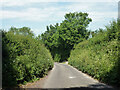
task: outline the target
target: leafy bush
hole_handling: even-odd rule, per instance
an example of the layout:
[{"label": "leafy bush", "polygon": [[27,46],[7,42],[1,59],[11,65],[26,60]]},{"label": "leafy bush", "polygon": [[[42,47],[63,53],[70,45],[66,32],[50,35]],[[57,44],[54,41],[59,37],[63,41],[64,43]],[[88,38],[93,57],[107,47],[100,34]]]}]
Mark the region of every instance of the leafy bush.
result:
[{"label": "leafy bush", "polygon": [[68,60],[69,64],[82,71],[89,74],[90,75],[99,80],[103,82],[105,82],[109,84],[120,85],[120,77],[119,79],[120,71],[120,40],[119,42],[120,34],[120,28],[119,30],[120,25],[120,21],[118,20],[117,22],[115,21],[112,22],[110,26],[107,26],[105,30],[101,32],[99,32],[92,38],[88,40],[84,41],[80,43],[75,46],[74,45],[74,50],[71,51],[70,58]]},{"label": "leafy bush", "polygon": [[[2,32],[2,63],[3,69],[2,67],[3,80],[2,78],[3,83],[3,87],[9,86],[13,86],[30,81],[32,81],[44,76],[46,73],[47,75],[48,70],[52,69],[53,65],[53,61],[50,53],[41,42],[40,40],[34,38],[32,34],[32,36],[27,34],[27,35],[23,33],[21,34],[15,33],[11,30],[7,32],[3,31]],[[13,28],[11,29],[15,31],[14,29]],[[19,31],[19,30],[20,29],[16,30]],[[21,27],[20,30],[22,29]],[[25,27],[24,29],[26,30]]]}]

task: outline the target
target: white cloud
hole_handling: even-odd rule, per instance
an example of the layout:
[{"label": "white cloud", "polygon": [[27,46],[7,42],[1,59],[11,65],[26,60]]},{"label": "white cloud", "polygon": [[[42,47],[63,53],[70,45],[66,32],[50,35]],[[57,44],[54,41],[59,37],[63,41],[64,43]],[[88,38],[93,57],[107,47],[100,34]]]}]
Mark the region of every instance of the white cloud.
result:
[{"label": "white cloud", "polygon": [[46,2],[119,2],[119,0],[23,0],[25,1],[17,0],[1,0],[0,3],[2,3],[4,7],[5,6],[9,6],[7,7],[16,6],[21,6],[35,3]]},{"label": "white cloud", "polygon": [[115,12],[89,12],[89,17],[91,17],[93,21],[94,22],[105,21],[107,19],[111,18],[112,19],[116,19],[117,18],[117,14],[119,13]]},{"label": "white cloud", "polygon": [[[9,7],[14,6],[21,6],[21,10],[20,11],[16,9],[13,9],[13,10],[9,8],[9,9],[0,10],[0,13],[3,13],[1,14],[0,15],[0,21],[7,19],[9,20],[9,19],[14,21],[15,19],[18,23],[20,19],[24,25],[24,21],[29,21],[31,24],[33,21],[38,23],[38,22],[43,26],[39,26],[42,27],[41,32],[41,33],[45,31],[45,29],[44,27],[48,24],[49,21],[52,24],[54,24],[58,22],[63,20],[65,14],[69,12],[78,12],[80,11],[89,13],[89,17],[92,18],[93,21],[91,22],[95,23],[93,22],[98,23],[102,23],[100,22],[106,23],[107,20],[108,22],[108,18],[117,18],[117,12],[113,11],[105,11],[104,8],[109,8],[109,7],[111,8],[118,3],[115,4],[109,3],[106,5],[107,7],[98,7],[96,4],[96,2],[88,3],[90,2],[84,3],[74,3],[66,4],[64,7],[64,4],[59,6],[54,6],[54,3],[53,5],[48,3],[44,3],[45,5],[46,6],[41,8],[41,6],[36,7],[32,6],[32,5],[32,3],[39,2],[41,1],[39,0],[29,0],[29,3],[28,0],[24,0],[24,2],[22,2],[19,0],[17,0],[13,3],[14,0],[3,0],[4,4],[3,2],[4,7],[9,6]],[[34,31],[37,35],[39,31],[40,33],[39,29],[36,29],[34,28],[35,31]],[[23,4],[24,5],[29,5],[26,7],[27,8],[22,8]],[[100,9],[101,11],[100,13],[99,11]],[[96,26],[94,27],[98,27],[100,26]],[[102,9],[104,10],[102,11],[101,9]],[[6,21],[5,21],[6,23],[8,22]],[[43,22],[44,24],[44,25],[42,24]],[[95,26],[92,24],[91,24],[91,25]],[[31,4],[31,5],[30,5],[27,4]],[[11,7],[14,8],[16,7]],[[96,0],[92,0],[94,1]],[[111,0],[113,1],[115,0]],[[1,0],[0,2],[1,4]],[[98,2],[97,4],[99,4]],[[97,9],[99,8],[99,10]],[[45,24],[46,22],[47,24]]]},{"label": "white cloud", "polygon": [[[116,6],[117,6],[117,2],[116,5],[114,2],[114,4],[112,3],[107,3],[107,5],[102,7],[97,6],[95,5],[99,3],[93,2],[95,3],[77,3],[70,5],[66,7],[67,10],[73,12],[87,12],[87,14],[88,12],[90,19],[91,17],[94,22],[98,22],[102,20],[103,20],[103,21],[107,19],[105,18],[109,18],[113,19],[117,18],[118,13],[116,9],[116,11],[110,11],[111,10],[112,6],[113,8],[115,4]],[[109,10],[109,11],[105,11],[108,10]],[[102,11],[99,11],[100,10]]]},{"label": "white cloud", "polygon": [[52,16],[54,15],[55,17],[55,13],[60,10],[58,9],[60,8],[51,7],[47,8],[47,7],[43,9],[39,8],[30,8],[20,11],[5,10],[1,11],[0,9],[0,12],[2,12],[2,14],[0,14],[0,19],[12,19],[16,18],[20,20],[35,21],[45,21],[50,19],[54,20],[53,19],[55,20],[56,18]]},{"label": "white cloud", "polygon": [[46,16],[36,12],[36,10],[27,10],[26,12],[24,11],[18,12],[20,11],[5,11],[1,12],[4,14],[2,15],[0,15],[0,19],[15,19],[15,18],[23,20],[30,20],[28,19],[33,20],[41,20]]},{"label": "white cloud", "polygon": [[26,9],[24,9],[21,11],[6,10],[2,11],[0,9],[0,12],[2,12],[2,14],[0,14],[0,19],[18,18],[19,20],[22,19],[20,20],[36,21],[43,21],[50,20],[50,19],[55,21],[59,20],[59,19],[64,17],[65,13],[72,12],[77,12],[75,11],[79,12],[80,11],[89,13],[89,18],[90,16],[93,20],[94,21],[99,21],[105,18],[106,17],[113,18],[117,18],[117,12],[107,12],[103,10],[103,12],[94,11],[94,8],[97,8],[93,6],[97,3],[90,4],[92,3],[74,3],[69,5],[68,4],[65,8],[64,6],[58,7],[50,6],[42,8],[32,8],[30,7]]},{"label": "white cloud", "polygon": [[9,6],[7,7],[16,6],[22,6],[26,4],[27,2],[24,0],[24,2],[20,0],[1,0],[0,2],[0,4],[1,2],[4,7]]},{"label": "white cloud", "polygon": [[85,11],[90,9],[90,4],[88,3],[85,4],[81,3],[83,4],[77,3],[70,5],[66,7],[66,9],[73,12],[76,11]]}]

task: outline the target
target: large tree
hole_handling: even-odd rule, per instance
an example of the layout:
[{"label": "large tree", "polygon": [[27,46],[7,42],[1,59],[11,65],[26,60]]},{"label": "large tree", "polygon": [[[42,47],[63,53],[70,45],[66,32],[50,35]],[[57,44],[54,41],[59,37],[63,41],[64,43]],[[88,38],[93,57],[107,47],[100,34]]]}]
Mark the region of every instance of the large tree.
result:
[{"label": "large tree", "polygon": [[89,36],[89,32],[86,28],[88,27],[88,25],[92,20],[93,19],[89,18],[87,13],[77,12],[73,12],[75,13],[69,13],[65,15],[65,20],[61,22],[59,26],[58,22],[56,25],[53,25],[47,26],[47,30],[46,32],[42,34],[42,39],[45,44],[50,50],[55,61],[60,61],[67,60],[67,59],[69,56],[70,52],[74,45],[88,38]]}]

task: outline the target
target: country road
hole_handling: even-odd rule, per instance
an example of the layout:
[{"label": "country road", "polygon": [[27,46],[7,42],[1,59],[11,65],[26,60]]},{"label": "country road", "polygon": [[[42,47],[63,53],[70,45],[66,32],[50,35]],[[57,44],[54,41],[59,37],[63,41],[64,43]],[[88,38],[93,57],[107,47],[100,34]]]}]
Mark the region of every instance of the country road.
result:
[{"label": "country road", "polygon": [[27,85],[23,85],[21,88],[35,88],[46,89],[44,90],[49,89],[65,89],[80,90],[78,89],[83,90],[118,90],[118,88],[114,88],[105,84],[101,83],[98,81],[92,78],[86,74],[85,74],[80,71],[79,71],[71,66],[67,64],[59,63],[54,63],[54,67],[53,68],[48,74],[48,75],[43,78],[41,78],[41,79],[37,81],[32,83],[28,83]]},{"label": "country road", "polygon": [[66,88],[71,89],[69,88],[74,89],[78,89],[97,90],[95,89],[102,90],[117,90],[112,88],[112,87],[99,82],[96,80],[85,74],[80,71],[79,71],[71,66],[66,64],[56,63],[55,62],[54,67],[48,76],[48,77],[45,81],[45,83],[42,88],[57,88],[61,89],[59,88],[63,89]]}]

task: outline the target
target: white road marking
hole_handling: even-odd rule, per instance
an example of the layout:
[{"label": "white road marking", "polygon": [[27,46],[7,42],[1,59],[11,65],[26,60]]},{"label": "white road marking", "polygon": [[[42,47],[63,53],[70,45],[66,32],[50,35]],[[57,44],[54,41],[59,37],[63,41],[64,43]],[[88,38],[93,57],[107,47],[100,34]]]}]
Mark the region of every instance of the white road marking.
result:
[{"label": "white road marking", "polygon": [[68,77],[72,79],[73,78],[77,78],[75,77],[70,76]]}]

